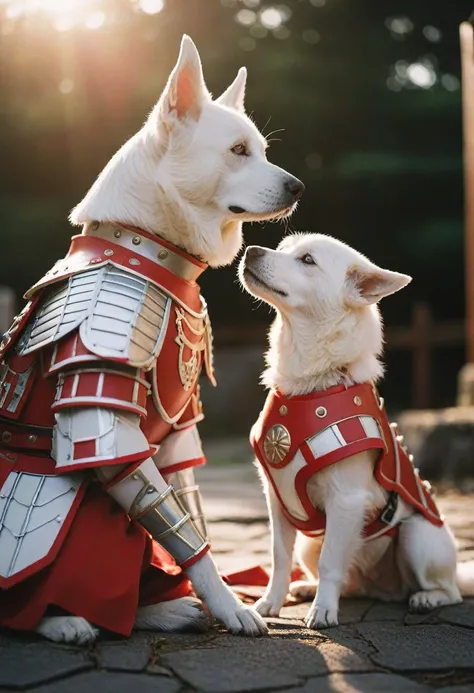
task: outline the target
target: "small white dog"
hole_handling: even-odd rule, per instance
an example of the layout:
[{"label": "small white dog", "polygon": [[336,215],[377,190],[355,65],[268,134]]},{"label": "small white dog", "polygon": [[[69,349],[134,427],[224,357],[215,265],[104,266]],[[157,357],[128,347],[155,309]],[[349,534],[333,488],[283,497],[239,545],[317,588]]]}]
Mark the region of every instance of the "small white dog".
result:
[{"label": "small white dog", "polygon": [[[376,302],[411,282],[408,276],[379,268],[353,249],[329,236],[314,234],[295,234],[284,239],[276,251],[254,246],[248,248],[240,265],[240,278],[247,291],[276,308],[276,318],[270,332],[270,345],[263,382],[270,390],[269,398],[250,438],[264,470],[263,479],[271,521],[273,566],[269,586],[254,608],[263,616],[277,616],[288,594],[295,541],[298,531],[297,559],[309,580],[291,584],[292,595],[314,600],[305,622],[308,627],[317,629],[337,625],[340,596],[367,596],[390,600],[410,597],[411,610],[425,610],[462,601],[456,578],[456,550],[452,532],[440,518],[426,482],[420,480],[394,428],[389,425],[374,386],[384,370],[379,360],[383,345],[382,323]],[[377,460],[390,460],[393,466],[389,480],[384,465]]]},{"label": "small white dog", "polygon": [[[70,221],[77,226],[94,221],[130,225],[157,235],[213,267],[226,265],[232,262],[242,246],[242,222],[282,218],[292,213],[305,186],[292,175],[267,161],[265,139],[244,110],[246,70],[241,67],[235,80],[218,99],[213,100],[205,85],[199,54],[189,36],[184,35],[177,63],[159,100],[142,128],[112,158],[84,198],[71,213]],[[262,619],[251,609],[241,603],[221,579],[209,553],[188,569],[187,573],[197,594],[204,599],[210,610],[231,632],[247,635],[263,635],[267,629]],[[138,609],[135,628],[175,631],[188,627],[201,628],[206,620],[196,600],[185,598]],[[93,641],[97,631],[82,617],[62,616],[43,619],[37,630],[48,639],[80,643]]]}]

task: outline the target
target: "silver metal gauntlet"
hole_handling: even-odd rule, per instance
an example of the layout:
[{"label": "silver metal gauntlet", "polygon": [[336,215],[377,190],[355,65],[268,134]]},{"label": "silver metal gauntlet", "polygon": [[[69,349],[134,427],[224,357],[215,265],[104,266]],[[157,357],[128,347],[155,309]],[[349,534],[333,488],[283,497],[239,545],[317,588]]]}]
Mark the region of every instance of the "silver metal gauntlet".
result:
[{"label": "silver metal gauntlet", "polygon": [[175,488],[175,492],[185,509],[190,514],[193,521],[199,530],[202,536],[208,540],[209,538],[207,527],[203,510],[200,490],[199,485],[195,484],[194,473],[193,469],[189,468],[171,474],[166,476],[166,481]]},{"label": "silver metal gauntlet", "polygon": [[143,482],[143,487],[136,496],[129,510],[129,515],[146,529],[155,540],[159,543],[171,554],[178,564],[185,567],[190,564],[205,551],[209,548],[207,538],[203,536],[194,522],[191,514],[184,505],[172,485],[168,485],[160,494],[140,468],[133,472],[131,476],[134,482],[141,478]]}]

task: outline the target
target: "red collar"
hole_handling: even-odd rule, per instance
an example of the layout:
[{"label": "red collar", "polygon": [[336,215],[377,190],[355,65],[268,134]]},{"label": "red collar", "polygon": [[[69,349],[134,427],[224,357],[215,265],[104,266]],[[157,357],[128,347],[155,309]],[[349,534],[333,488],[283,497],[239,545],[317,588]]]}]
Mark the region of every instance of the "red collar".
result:
[{"label": "red collar", "polygon": [[287,396],[278,391],[278,388],[271,391],[277,399],[282,400],[282,402],[287,402],[293,400],[299,401],[304,400],[314,400],[347,390],[355,385],[355,383],[351,383],[350,385],[340,384],[331,387],[321,391],[315,391],[311,393],[304,395]]}]

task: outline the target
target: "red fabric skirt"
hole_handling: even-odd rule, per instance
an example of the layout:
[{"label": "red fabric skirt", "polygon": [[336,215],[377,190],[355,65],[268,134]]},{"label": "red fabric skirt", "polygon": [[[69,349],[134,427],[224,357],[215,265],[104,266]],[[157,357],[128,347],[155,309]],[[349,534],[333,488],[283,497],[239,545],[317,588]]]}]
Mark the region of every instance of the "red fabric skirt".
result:
[{"label": "red fabric skirt", "polygon": [[39,623],[49,606],[56,606],[74,615],[83,617],[95,625],[127,637],[132,631],[137,607],[175,599],[193,594],[190,582],[171,556],[136,523],[130,521],[120,507],[97,486],[91,485],[87,490],[67,535],[56,558],[52,564],[8,589],[0,591],[0,625],[18,630],[33,630]]}]

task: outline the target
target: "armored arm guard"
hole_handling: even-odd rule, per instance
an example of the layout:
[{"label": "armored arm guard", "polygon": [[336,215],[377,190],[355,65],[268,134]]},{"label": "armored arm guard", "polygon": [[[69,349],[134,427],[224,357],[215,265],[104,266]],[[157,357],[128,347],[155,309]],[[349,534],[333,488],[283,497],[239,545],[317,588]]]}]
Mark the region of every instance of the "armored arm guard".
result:
[{"label": "armored arm guard", "polygon": [[195,481],[193,467],[203,464],[205,460],[198,431],[196,425],[192,424],[191,426],[168,434],[153,459],[157,467],[168,483],[173,485],[181,502],[188,512],[204,537],[208,537],[199,487]]},{"label": "armored arm guard", "polygon": [[110,476],[111,468],[105,467],[97,470],[98,478],[104,482],[104,487],[131,517],[145,528],[153,538],[164,547],[182,568],[187,568],[200,559],[210,548],[209,542],[203,537],[186,508],[182,504],[178,494],[171,485],[167,484],[157,469],[152,459],[148,458],[137,466],[122,468],[115,476]]}]

